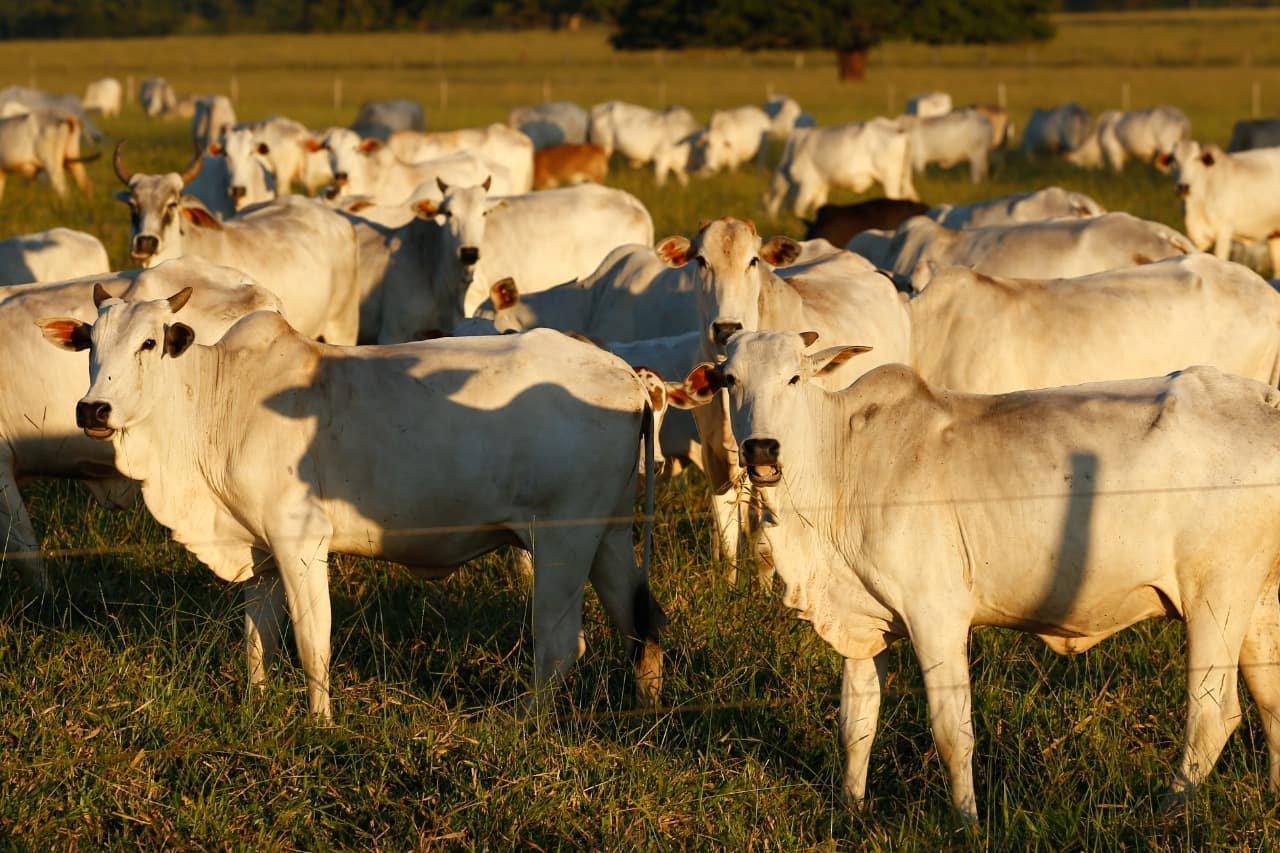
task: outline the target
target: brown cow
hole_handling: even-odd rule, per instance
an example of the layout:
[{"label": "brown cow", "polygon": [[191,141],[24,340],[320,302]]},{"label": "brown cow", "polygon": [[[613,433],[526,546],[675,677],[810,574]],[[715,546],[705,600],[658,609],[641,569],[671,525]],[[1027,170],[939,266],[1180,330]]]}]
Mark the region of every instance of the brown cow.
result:
[{"label": "brown cow", "polygon": [[893,231],[905,220],[928,211],[930,206],[918,202],[900,199],[876,198],[865,201],[844,205],[825,204],[818,208],[815,220],[806,222],[805,240],[821,238],[838,247],[842,247],[856,235],[864,231],[874,229]]},{"label": "brown cow", "polygon": [[608,170],[608,158],[603,149],[593,143],[559,145],[535,151],[533,189],[545,189],[559,186],[589,182],[603,183]]}]

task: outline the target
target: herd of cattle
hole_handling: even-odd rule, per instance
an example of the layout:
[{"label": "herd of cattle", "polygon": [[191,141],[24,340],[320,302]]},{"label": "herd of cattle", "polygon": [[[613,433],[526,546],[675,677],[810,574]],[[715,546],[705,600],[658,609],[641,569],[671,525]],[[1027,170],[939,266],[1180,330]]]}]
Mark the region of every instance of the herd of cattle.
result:
[{"label": "herd of cattle", "polygon": [[[968,164],[975,181],[1016,134],[1006,111],[990,106],[956,109],[941,92],[914,98],[907,116],[820,128],[791,98],[717,112],[701,127],[685,109],[551,103],[513,110],[506,125],[427,133],[422,108],[409,100],[367,103],[351,127],[313,130],[281,116],[241,124],[224,96],[182,99],[155,77],[138,94],[146,114],[189,116],[197,155],[184,170],[152,175],[130,169],[123,142],[113,151],[137,269],[113,272],[97,238],[63,228],[0,242],[0,341],[11,369],[0,397],[0,520],[7,560],[43,588],[45,565],[17,483],[32,478],[78,478],[109,506],[136,500],[221,579],[243,583],[249,680],[262,683],[290,619],[315,716],[329,717],[330,552],[397,561],[435,577],[498,547],[520,548],[532,569],[535,682],[543,694],[583,654],[582,605],[588,580],[631,650],[640,702],[660,701],[664,613],[649,591],[656,463],[699,467],[708,481],[719,555],[784,581],[786,602],[846,659],[840,711],[848,798],[862,800],[890,644],[907,638],[922,663],[934,736],[960,813],[976,819],[967,640],[973,625],[998,625],[1037,634],[1056,652],[1078,653],[1139,620],[1164,615],[1187,622],[1189,722],[1173,791],[1183,796],[1206,776],[1241,717],[1236,678],[1242,673],[1262,713],[1275,787],[1280,774],[1280,292],[1229,255],[1234,242],[1279,244],[1280,122],[1241,124],[1233,153],[1191,141],[1189,121],[1173,107],[1089,116],[1077,103],[1033,112],[1022,134],[1024,151],[1112,169],[1135,157],[1174,174],[1189,237],[1055,186],[967,205],[928,207],[917,202],[911,174],[929,164]],[[762,236],[750,220],[725,216],[656,242],[649,211],[631,194],[600,185],[613,155],[680,179],[764,159],[769,136],[787,140],[763,204],[819,211],[806,240]],[[6,173],[44,173],[59,192],[64,168],[85,186],[80,140],[102,141],[95,119],[120,112],[120,83],[99,80],[81,100],[12,87],[0,92],[0,161]],[[888,197],[841,207],[824,205],[832,186],[864,191],[875,181]],[[640,560],[633,544],[634,501],[642,479],[646,502]]]}]

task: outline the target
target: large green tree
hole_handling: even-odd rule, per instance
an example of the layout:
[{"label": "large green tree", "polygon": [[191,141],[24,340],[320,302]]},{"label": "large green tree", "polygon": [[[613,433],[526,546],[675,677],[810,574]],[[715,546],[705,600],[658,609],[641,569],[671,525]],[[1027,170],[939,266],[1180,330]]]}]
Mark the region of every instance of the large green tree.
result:
[{"label": "large green tree", "polygon": [[861,79],[869,51],[887,37],[907,38],[934,44],[1001,42],[1048,38],[1054,31],[1047,17],[1050,0],[806,0],[624,0],[618,14],[613,44],[620,49],[682,48],[688,46],[740,47],[747,50],[824,48],[836,51],[841,79]]}]

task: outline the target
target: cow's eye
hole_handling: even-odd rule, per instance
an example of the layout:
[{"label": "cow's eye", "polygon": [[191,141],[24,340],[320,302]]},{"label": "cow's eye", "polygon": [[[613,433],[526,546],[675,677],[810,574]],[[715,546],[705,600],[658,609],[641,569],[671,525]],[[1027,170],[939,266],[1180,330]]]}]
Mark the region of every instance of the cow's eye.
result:
[{"label": "cow's eye", "polygon": [[755,257],[752,257],[749,262],[748,267],[751,268],[758,266],[759,259]]},{"label": "cow's eye", "polygon": [[145,339],[141,345],[140,351],[148,351],[154,349],[156,345],[155,339]]},{"label": "cow's eye", "polygon": [[789,380],[788,385],[797,385],[800,380],[800,375],[795,375]]}]

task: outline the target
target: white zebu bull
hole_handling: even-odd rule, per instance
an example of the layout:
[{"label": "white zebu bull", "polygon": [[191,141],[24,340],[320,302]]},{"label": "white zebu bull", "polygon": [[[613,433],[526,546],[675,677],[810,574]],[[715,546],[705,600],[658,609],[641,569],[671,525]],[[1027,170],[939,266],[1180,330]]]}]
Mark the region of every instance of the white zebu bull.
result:
[{"label": "white zebu bull", "polygon": [[863,232],[849,241],[848,248],[910,283],[917,292],[928,286],[935,267],[968,266],[986,274],[1014,278],[1074,277],[1112,269],[1136,266],[1195,251],[1195,247],[1184,235],[1162,224],[1142,220],[1125,213],[1110,213],[1095,217],[1079,219],[1058,219],[953,230],[921,215],[905,221],[890,238],[880,232]]},{"label": "white zebu bull", "polygon": [[65,228],[56,228],[19,236],[0,241],[0,285],[58,281],[109,272],[110,262],[103,244],[93,235]]},{"label": "white zebu bull", "polygon": [[947,169],[963,162],[968,164],[972,183],[979,183],[987,178],[989,171],[989,161],[994,135],[991,122],[978,110],[964,109],[930,117],[905,116],[898,120],[910,137],[913,168],[917,172],[923,172],[927,165],[936,163]]},{"label": "white zebu bull", "polygon": [[107,77],[90,82],[87,86],[82,101],[85,110],[96,110],[105,118],[119,116],[123,99],[123,87],[118,79],[111,77]]},{"label": "white zebu bull", "polygon": [[1065,159],[1072,164],[1088,168],[1106,167],[1119,172],[1129,157],[1143,162],[1163,165],[1162,155],[1171,155],[1177,142],[1190,138],[1190,121],[1182,111],[1174,107],[1161,106],[1149,109],[1127,112],[1108,110],[1100,114],[1090,132],[1078,148],[1067,153]]},{"label": "white zebu bull", "polygon": [[634,168],[650,163],[661,146],[673,143],[698,130],[698,124],[685,107],[673,106],[661,111],[620,101],[610,101],[593,106],[591,110],[587,139],[604,150],[607,157],[616,152],[625,157]]},{"label": "white zebu bull", "polygon": [[393,133],[401,131],[424,131],[426,126],[423,108],[418,102],[407,99],[394,99],[381,101],[370,101],[362,104],[350,128],[362,137],[372,137],[385,142]]},{"label": "white zebu bull", "polygon": [[251,283],[242,273],[193,259],[179,259],[150,270],[137,270],[60,282],[25,285],[0,289],[0,341],[4,363],[15,366],[0,392],[0,530],[5,531],[0,549],[38,585],[45,583],[39,543],[16,483],[37,478],[67,478],[83,480],[103,505],[129,505],[136,499],[136,486],[116,472],[111,446],[89,440],[75,424],[75,405],[82,392],[88,359],[83,355],[51,352],[43,342],[37,320],[63,315],[70,323],[94,317],[92,295],[96,285],[112,293],[142,299],[160,298],[184,286],[194,286],[196,293],[185,318],[203,339],[216,340],[237,318],[255,310],[277,310],[277,297]]},{"label": "white zebu bull", "polygon": [[[229,206],[233,213],[247,207],[269,201],[277,197],[277,182],[273,164],[267,156],[269,149],[266,143],[257,141],[254,132],[246,128],[235,128],[226,133],[221,142],[210,145],[207,150],[215,158],[221,158],[221,174],[220,186],[225,197],[219,204],[218,210]],[[209,163],[206,158],[202,173]]]},{"label": "white zebu bull", "polygon": [[940,205],[930,209],[926,215],[948,228],[956,229],[1037,221],[1056,218],[1080,218],[1097,216],[1107,212],[1100,204],[1085,194],[1066,190],[1055,185],[1043,189],[1012,194],[983,201],[959,205]]},{"label": "white zebu bull", "polygon": [[184,172],[155,175],[130,172],[122,162],[122,142],[117,145],[114,162],[116,174],[127,188],[116,196],[131,208],[131,256],[146,268],[185,255],[239,269],[280,296],[285,316],[303,333],[337,343],[356,343],[359,302],[356,240],[351,224],[340,214],[311,199],[291,195],[260,206],[226,222],[220,222],[197,200],[183,194],[183,188],[203,162],[197,158]]},{"label": "white zebu bull", "polygon": [[[259,312],[240,321],[214,346],[192,345],[194,334],[180,319],[189,288],[164,301],[104,301],[94,325],[71,323],[62,346],[89,350],[91,386],[77,407],[78,421],[92,437],[112,440],[120,472],[143,483],[143,498],[154,517],[221,579],[245,583],[249,681],[260,684],[277,649],[287,607],[307,681],[310,712],[324,721],[330,717],[329,675],[331,620],[328,567],[330,552],[397,561],[434,578],[500,546],[521,546],[534,557],[534,677],[538,698],[573,666],[580,650],[584,586],[590,580],[606,612],[632,647],[640,702],[657,703],[662,664],[657,638],[663,615],[647,586],[652,534],[652,419],[649,392],[626,363],[594,347],[546,330],[523,336],[440,340],[377,349],[316,344],[294,331],[279,314]],[[644,560],[637,566],[632,540],[637,456],[643,438],[648,465]],[[428,476],[405,459],[430,460]]]},{"label": "white zebu bull", "polygon": [[1082,277],[1025,280],[993,277],[958,266],[937,271],[927,289],[909,302],[913,354],[911,364],[930,384],[964,392],[995,393],[1167,373],[1190,364],[1204,364],[1275,386],[1280,379],[1280,295],[1263,279],[1242,266],[1196,252],[1136,267],[1106,271]]},{"label": "white zebu bull", "polygon": [[943,116],[953,111],[953,100],[949,93],[939,91],[920,94],[915,95],[909,98],[906,104],[906,114],[926,118]]},{"label": "white zebu bull", "polygon": [[460,152],[471,152],[487,162],[503,166],[509,177],[509,194],[520,194],[532,191],[534,146],[531,140],[521,132],[499,123],[494,123],[482,128],[468,128],[444,132],[427,133],[404,131],[393,134],[385,143],[398,160],[407,163],[416,163],[436,159]]},{"label": "white zebu bull", "polygon": [[1041,153],[1062,154],[1075,150],[1082,144],[1089,130],[1089,112],[1077,102],[1072,101],[1047,110],[1038,108],[1033,109],[1023,133],[1022,151],[1025,155],[1030,156]]},{"label": "white zebu bull", "polygon": [[588,125],[590,116],[586,109],[575,103],[567,101],[558,101],[514,108],[508,115],[507,125],[520,131],[530,138],[537,150],[568,144],[581,144],[586,142]]},{"label": "white zebu bull", "polygon": [[191,126],[193,144],[198,148],[207,148],[210,144],[220,142],[236,124],[236,116],[234,107],[228,97],[221,95],[200,96],[195,100]]},{"label": "white zebu bull", "polygon": [[1078,654],[1138,621],[1166,615],[1186,622],[1188,707],[1185,742],[1171,789],[1181,799],[1205,779],[1243,715],[1236,688],[1241,672],[1260,710],[1270,755],[1270,786],[1280,785],[1280,488],[1280,391],[1203,366],[1162,377],[990,396],[959,394],[928,385],[906,365],[885,365],[834,394],[815,380],[865,347],[836,345],[807,356],[808,337],[743,332],[730,341],[723,366],[701,365],[685,382],[682,394],[702,402],[727,387],[732,432],[753,484],[769,491],[775,519],[768,532],[785,599],[845,659],[838,725],[846,755],[843,792],[855,804],[862,800],[891,644],[905,637],[920,661],[937,752],[950,778],[952,802],[966,820],[978,819],[972,763],[974,744],[968,649],[971,628],[986,624],[1034,633],[1060,654]]},{"label": "white zebu bull", "polygon": [[1173,157],[1178,193],[1183,199],[1186,230],[1196,247],[1214,252],[1220,259],[1230,258],[1232,240],[1267,242],[1273,270],[1280,271],[1280,194],[1269,191],[1269,187],[1280,187],[1280,148],[1263,148],[1228,154],[1215,145],[1201,146],[1192,140],[1177,144]]},{"label": "white zebu bull", "polygon": [[771,123],[770,132],[774,137],[785,139],[790,136],[791,132],[798,128],[816,127],[816,121],[808,114],[804,112],[796,100],[786,95],[777,95],[772,97],[762,106]]},{"label": "white zebu bull", "polygon": [[867,122],[856,122],[829,128],[797,129],[790,137],[764,200],[765,207],[772,217],[790,197],[795,215],[801,216],[824,204],[832,187],[845,187],[861,193],[877,180],[883,185],[885,197],[918,199],[912,180],[911,139],[894,122],[886,119],[877,119]]},{"label": "white zebu bull", "polygon": [[178,101],[174,88],[162,77],[150,77],[142,80],[139,89],[139,102],[148,117],[153,118],[166,116],[176,111],[178,107]]},{"label": "white zebu bull", "polygon": [[706,167],[711,171],[726,170],[735,171],[741,165],[755,160],[757,166],[763,166],[771,124],[769,116],[759,107],[749,105],[732,109],[715,111],[711,114],[705,136],[706,154]]},{"label": "white zebu bull", "polygon": [[388,146],[374,138],[360,139],[352,130],[332,129],[325,136],[324,147],[328,152],[336,192],[331,195],[336,198],[346,195],[370,196],[378,204],[390,205],[405,203],[418,187],[439,179],[451,184],[474,185],[490,179],[494,192],[505,195],[511,193],[511,179],[506,169],[473,152],[463,151],[420,162],[408,163],[400,160]]},{"label": "white zebu bull", "polygon": [[67,192],[64,169],[69,172],[79,189],[88,195],[91,185],[83,164],[97,158],[98,153],[83,158],[80,152],[81,124],[75,116],[59,111],[36,111],[0,119],[0,195],[2,197],[7,177],[14,174],[31,179],[43,172],[58,197],[65,197]]}]

